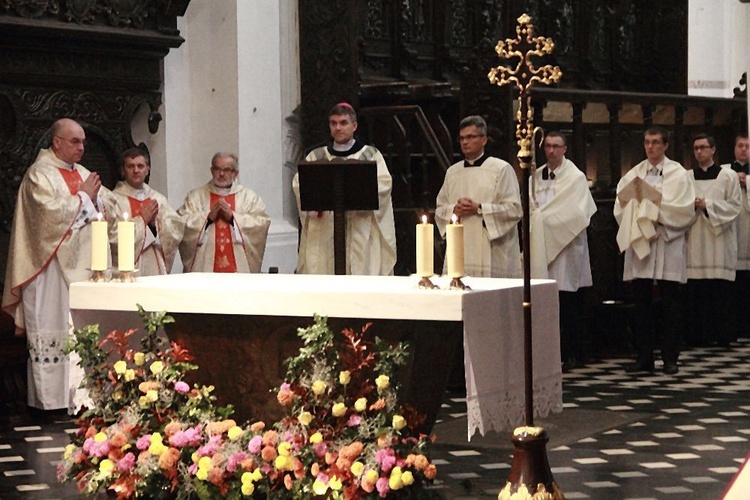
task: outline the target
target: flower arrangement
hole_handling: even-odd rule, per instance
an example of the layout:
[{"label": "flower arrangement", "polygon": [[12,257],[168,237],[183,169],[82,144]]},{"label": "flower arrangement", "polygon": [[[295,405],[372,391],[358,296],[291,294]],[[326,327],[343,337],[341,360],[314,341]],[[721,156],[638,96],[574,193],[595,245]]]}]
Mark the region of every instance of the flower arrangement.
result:
[{"label": "flower arrangement", "polygon": [[360,333],[350,330],[334,335],[320,316],[311,327],[298,331],[304,343],[297,356],[288,360],[287,380],[277,391],[277,400],[287,409],[287,416],[269,428],[262,422],[239,424],[229,418],[233,408],[217,406],[211,386],[189,385],[184,377],[196,368],[190,354],[158,333],[160,327],[173,319],[163,314],[147,314],[138,306],[146,328],[137,350],[130,347],[135,330],[110,332],[101,341],[97,325],[77,330],[68,351],[77,350],[87,374],[82,384],[95,404],[80,415],[78,432],[73,434],[57,470],[60,481],[75,481],[83,494],[90,495],[106,491],[120,498],[290,498],[411,498],[436,496],[425,488],[438,472],[425,453],[430,440],[410,430],[420,421],[417,415],[398,406],[395,373],[406,357],[406,345],[392,346],[378,339],[372,342],[365,338],[366,326]]}]

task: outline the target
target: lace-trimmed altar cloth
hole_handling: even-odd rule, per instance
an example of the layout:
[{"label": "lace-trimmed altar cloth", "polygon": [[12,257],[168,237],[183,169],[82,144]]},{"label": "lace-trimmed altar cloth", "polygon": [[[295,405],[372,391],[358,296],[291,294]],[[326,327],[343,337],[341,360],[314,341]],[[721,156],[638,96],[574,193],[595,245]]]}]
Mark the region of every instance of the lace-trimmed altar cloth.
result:
[{"label": "lace-trimmed altar cloth", "polygon": [[[511,429],[524,424],[525,409],[524,360],[523,288],[517,287],[504,290],[503,300],[499,301],[496,295],[481,291],[466,292],[463,298],[465,372],[466,378],[468,434],[469,441],[477,430],[483,436],[488,430],[502,431]],[[559,305],[556,284],[552,283],[535,285],[532,289],[532,306],[534,389],[534,418],[543,417],[562,411],[562,387],[558,313]]]}]

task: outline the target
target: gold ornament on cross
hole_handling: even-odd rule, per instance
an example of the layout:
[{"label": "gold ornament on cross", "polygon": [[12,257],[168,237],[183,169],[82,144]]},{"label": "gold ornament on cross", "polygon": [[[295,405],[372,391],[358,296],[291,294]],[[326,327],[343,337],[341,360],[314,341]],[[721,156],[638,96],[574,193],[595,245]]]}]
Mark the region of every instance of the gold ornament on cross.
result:
[{"label": "gold ornament on cross", "polygon": [[520,149],[518,155],[522,168],[528,168],[532,154],[534,130],[533,121],[533,109],[530,102],[530,88],[537,82],[547,85],[558,82],[562,75],[559,66],[546,65],[538,68],[535,67],[532,58],[551,54],[555,44],[550,37],[534,37],[534,27],[528,14],[523,14],[518,19],[518,24],[516,28],[517,38],[498,41],[495,51],[501,59],[509,59],[518,58],[518,63],[513,69],[502,65],[492,68],[488,75],[490,83],[500,86],[514,83],[519,89],[516,135]]}]

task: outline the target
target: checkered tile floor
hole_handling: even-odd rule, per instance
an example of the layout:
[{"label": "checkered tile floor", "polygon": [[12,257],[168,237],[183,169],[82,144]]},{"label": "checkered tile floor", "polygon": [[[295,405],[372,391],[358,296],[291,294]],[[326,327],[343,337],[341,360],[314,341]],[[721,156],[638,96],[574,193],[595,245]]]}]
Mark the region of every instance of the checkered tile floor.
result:
[{"label": "checkered tile floor", "polygon": [[[566,411],[543,422],[551,438],[547,453],[554,477],[568,499],[719,499],[750,450],[750,341],[744,339],[729,348],[703,348],[684,352],[680,360],[680,372],[675,376],[626,374],[622,366],[630,360],[619,359],[593,363],[564,375],[564,399]],[[58,484],[55,479],[55,466],[73,428],[71,421],[47,422],[24,421],[0,428],[0,499],[27,498],[77,498],[75,486]],[[438,465],[439,479],[434,488],[446,498],[494,498],[507,479],[512,453],[510,446],[476,446],[472,443],[442,443],[439,435],[432,455]],[[440,417],[444,423],[465,418],[465,404],[460,394],[448,393]],[[607,415],[612,423],[602,430],[602,422],[576,421],[577,410],[582,415]],[[563,444],[555,444],[555,428],[563,435]],[[565,416],[570,428],[556,423]]]}]

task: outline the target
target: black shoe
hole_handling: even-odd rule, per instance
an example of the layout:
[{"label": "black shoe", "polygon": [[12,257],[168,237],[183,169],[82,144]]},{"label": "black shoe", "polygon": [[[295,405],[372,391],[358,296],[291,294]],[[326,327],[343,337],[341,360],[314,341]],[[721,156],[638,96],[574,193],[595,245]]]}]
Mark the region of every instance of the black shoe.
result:
[{"label": "black shoe", "polygon": [[669,375],[673,375],[678,373],[679,369],[677,363],[671,362],[665,362],[663,368],[663,373]]},{"label": "black shoe", "polygon": [[629,373],[646,372],[652,373],[655,371],[654,362],[653,360],[638,360],[636,362],[626,366],[625,371]]}]

